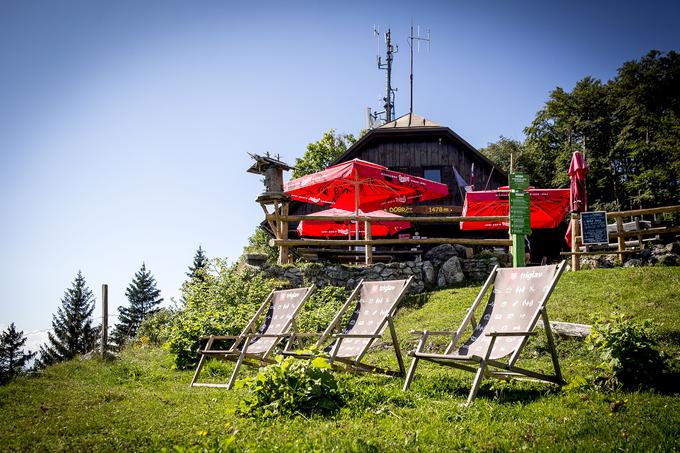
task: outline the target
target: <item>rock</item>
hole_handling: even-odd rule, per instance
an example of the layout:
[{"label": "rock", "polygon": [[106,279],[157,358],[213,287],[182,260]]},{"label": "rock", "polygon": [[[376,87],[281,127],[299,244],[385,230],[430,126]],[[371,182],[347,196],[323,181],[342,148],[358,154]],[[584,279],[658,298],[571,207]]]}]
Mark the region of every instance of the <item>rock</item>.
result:
[{"label": "rock", "polygon": [[629,259],[624,263],[623,267],[639,267],[643,265],[643,262],[639,259]]},{"label": "rock", "polygon": [[673,242],[668,244],[664,247],[664,251],[670,254],[680,255],[680,242]]},{"label": "rock", "polygon": [[673,253],[669,253],[667,254],[661,255],[658,257],[658,261],[657,265],[668,266],[677,266],[678,264],[678,255],[677,255]]},{"label": "rock", "polygon": [[601,256],[597,258],[598,266],[598,267],[603,268],[613,268],[614,266],[614,260],[612,257],[608,256]]},{"label": "rock", "polygon": [[461,283],[465,280],[465,276],[462,270],[461,264],[459,258],[455,256],[448,259],[441,267],[438,274],[437,283],[437,287],[442,287]]},{"label": "rock", "polygon": [[436,283],[436,275],[434,267],[430,261],[424,261],[422,264],[422,279],[426,287],[434,287]]},{"label": "rock", "polygon": [[431,249],[423,255],[423,260],[432,262],[433,266],[437,269],[445,262],[452,257],[458,256],[457,252],[453,245],[447,244],[442,244]]},{"label": "rock", "polygon": [[468,248],[463,245],[459,244],[457,244],[453,245],[458,257],[467,257],[468,255],[468,251],[467,253]]},{"label": "rock", "polygon": [[409,287],[407,291],[408,294],[416,294],[421,292],[425,290],[425,285],[423,281],[414,279]]}]

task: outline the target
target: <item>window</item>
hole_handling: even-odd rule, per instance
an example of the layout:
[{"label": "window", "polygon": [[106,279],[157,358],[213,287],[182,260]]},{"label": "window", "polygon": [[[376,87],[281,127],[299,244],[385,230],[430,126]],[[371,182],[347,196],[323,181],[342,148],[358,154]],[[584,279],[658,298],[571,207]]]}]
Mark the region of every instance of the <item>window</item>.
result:
[{"label": "window", "polygon": [[426,167],[423,174],[425,179],[426,179],[438,182],[442,182],[441,173],[441,168],[439,167],[430,167],[428,168]]}]

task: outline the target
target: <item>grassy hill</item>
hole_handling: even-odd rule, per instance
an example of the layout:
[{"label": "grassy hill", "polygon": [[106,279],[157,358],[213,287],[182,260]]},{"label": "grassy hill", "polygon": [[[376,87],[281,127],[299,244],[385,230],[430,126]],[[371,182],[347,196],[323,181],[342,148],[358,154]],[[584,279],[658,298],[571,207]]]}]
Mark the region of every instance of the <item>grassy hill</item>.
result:
[{"label": "grassy hill", "polygon": [[[192,372],[172,370],[172,357],[158,348],[136,348],[126,351],[119,360],[107,363],[96,360],[76,360],[49,368],[37,377],[20,379],[0,389],[0,449],[4,451],[48,450],[88,451],[117,450],[262,451],[281,450],[367,451],[544,450],[559,451],[590,450],[680,451],[680,385],[667,391],[637,391],[606,393],[585,389],[563,391],[547,385],[516,381],[508,382],[486,381],[473,407],[462,408],[473,376],[424,362],[409,392],[401,392],[402,378],[337,375],[353,394],[350,404],[330,417],[289,417],[265,421],[238,417],[231,412],[244,393],[207,388],[188,388]],[[640,319],[650,318],[661,324],[658,334],[663,350],[680,359],[680,268],[620,268],[565,274],[548,304],[551,320],[589,323],[593,314],[621,311]],[[451,289],[411,297],[397,315],[397,328],[402,348],[406,351],[416,343],[409,329],[455,329],[479,287]],[[595,363],[582,342],[562,339],[557,345],[566,381],[586,375]],[[544,353],[544,341],[537,338],[530,343],[523,363],[528,367],[549,368],[550,360]],[[213,365],[207,368],[213,379],[225,379],[231,365]],[[370,357],[380,363],[393,363],[390,349],[379,348]]]}]

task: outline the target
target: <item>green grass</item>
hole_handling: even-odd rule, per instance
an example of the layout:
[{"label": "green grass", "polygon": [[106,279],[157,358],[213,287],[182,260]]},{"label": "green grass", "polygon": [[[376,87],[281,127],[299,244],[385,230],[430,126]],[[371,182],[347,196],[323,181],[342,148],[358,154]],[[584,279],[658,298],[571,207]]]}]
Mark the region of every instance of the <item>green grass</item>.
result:
[{"label": "green grass", "polygon": [[[420,366],[411,390],[401,393],[402,379],[377,376],[337,375],[352,394],[349,404],[331,417],[290,417],[264,421],[237,417],[231,412],[243,394],[238,391],[188,387],[192,372],[172,370],[172,358],[161,349],[135,349],[124,352],[120,360],[106,363],[96,360],[76,360],[49,368],[36,378],[22,378],[0,389],[0,451],[52,450],[71,451],[177,450],[270,451],[405,451],[510,450],[591,451],[595,450],[680,451],[680,399],[677,387],[674,392],[646,391],[602,393],[591,390],[560,391],[553,387],[536,383],[485,381],[475,404],[468,408],[463,407],[472,376],[426,363]],[[589,323],[592,314],[622,311],[640,319],[650,318],[663,323],[659,330],[662,348],[677,359],[680,352],[680,268],[621,268],[564,274],[549,304],[551,319]],[[411,348],[415,341],[408,329],[455,329],[478,290],[478,286],[439,291],[409,299],[397,317],[397,328],[403,349]],[[568,381],[587,371],[594,363],[581,341],[558,341],[562,369]],[[526,351],[525,366],[549,369],[550,361],[543,352],[545,341],[535,340]],[[230,365],[210,365],[207,374],[223,381],[230,370]],[[377,363],[394,364],[392,350],[382,349],[370,355]]]}]

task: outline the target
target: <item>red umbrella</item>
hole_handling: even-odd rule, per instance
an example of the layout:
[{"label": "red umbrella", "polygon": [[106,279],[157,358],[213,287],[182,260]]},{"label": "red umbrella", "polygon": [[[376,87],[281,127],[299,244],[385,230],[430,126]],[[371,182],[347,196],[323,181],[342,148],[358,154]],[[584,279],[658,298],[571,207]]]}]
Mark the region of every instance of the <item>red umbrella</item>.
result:
[{"label": "red umbrella", "polygon": [[[583,154],[576,150],[573,154],[568,174],[570,178],[570,206],[572,212],[583,212],[587,210],[586,182],[586,178],[588,167]],[[571,223],[570,221],[565,237],[567,243],[571,248]]]},{"label": "red umbrella", "polygon": [[[541,189],[530,187],[527,192],[530,196],[530,220],[531,228],[555,228],[562,222],[569,210],[569,189]],[[509,209],[509,188],[505,186],[493,191],[477,191],[467,192],[462,213],[463,216],[507,216]],[[468,222],[460,223],[462,230],[508,229],[508,222]]]},{"label": "red umbrella", "polygon": [[[340,237],[347,236],[351,233],[356,231],[356,226],[349,221],[315,220],[304,220],[298,223],[297,231],[300,236],[325,237]],[[372,236],[387,236],[392,235],[411,226],[409,222],[404,221],[402,217],[398,215],[379,210],[365,213],[360,210],[358,215],[369,217],[393,217],[396,221],[389,221],[371,222],[371,232]],[[348,211],[334,208],[310,214],[310,216],[350,216],[355,213]],[[365,226],[364,222],[359,222],[360,233],[364,234]]]},{"label": "red umbrella", "polygon": [[328,168],[322,171],[289,181],[284,186],[285,192],[295,200],[349,210],[357,214],[358,210],[371,211],[386,207],[441,198],[449,194],[447,185],[399,172],[392,171],[383,166],[358,159],[354,159]]}]

